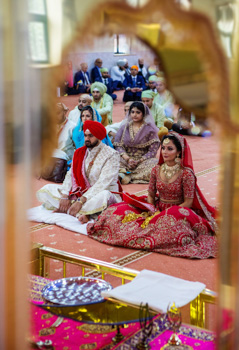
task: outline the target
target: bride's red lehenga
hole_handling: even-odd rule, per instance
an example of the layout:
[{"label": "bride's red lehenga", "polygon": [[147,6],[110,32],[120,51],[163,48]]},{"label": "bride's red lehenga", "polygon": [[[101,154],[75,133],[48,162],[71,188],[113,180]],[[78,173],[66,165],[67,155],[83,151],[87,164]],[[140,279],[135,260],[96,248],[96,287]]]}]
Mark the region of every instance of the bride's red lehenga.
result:
[{"label": "bride's red lehenga", "polygon": [[[112,205],[101,214],[96,222],[88,224],[87,229],[88,235],[92,238],[104,243],[136,249],[142,249],[178,257],[194,258],[203,259],[217,256],[217,239],[215,235],[216,226],[215,215],[215,209],[208,204],[197,185],[195,177],[190,149],[185,138],[177,133],[171,132],[180,141],[182,149],[181,162],[182,167],[179,175],[175,181],[171,183],[164,182],[160,177],[160,166],[163,162],[162,154],[160,153],[159,165],[155,166],[152,171],[148,190],[152,195],[156,194],[159,198],[156,202],[156,209],[161,212],[153,217],[145,228],[140,227],[146,218],[139,217],[135,220],[123,223],[122,221],[127,214],[134,213],[138,214],[142,213],[142,209],[138,209],[130,203],[130,200]],[[184,198],[193,198],[193,204],[191,209],[178,205],[184,202]]]}]

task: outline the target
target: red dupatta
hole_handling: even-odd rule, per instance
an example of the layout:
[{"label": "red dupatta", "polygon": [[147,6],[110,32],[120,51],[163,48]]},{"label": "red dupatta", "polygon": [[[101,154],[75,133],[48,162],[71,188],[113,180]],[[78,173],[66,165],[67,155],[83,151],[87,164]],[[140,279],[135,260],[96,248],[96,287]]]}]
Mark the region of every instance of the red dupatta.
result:
[{"label": "red dupatta", "polygon": [[77,188],[76,190],[72,192],[71,190],[70,195],[75,195],[78,197],[82,196],[84,192],[88,189],[83,175],[82,168],[83,163],[85,156],[87,148],[88,147],[84,146],[79,148],[74,152],[73,163],[73,170],[72,168],[74,178],[76,182]]},{"label": "red dupatta", "polygon": [[[180,143],[182,148],[181,159],[181,165],[185,168],[189,169],[193,174],[195,178],[195,190],[192,208],[194,210],[203,216],[205,216],[209,222],[212,224],[214,231],[216,227],[217,226],[215,221],[216,211],[214,207],[210,206],[197,184],[197,179],[194,172],[191,151],[186,139],[180,134],[179,134],[175,132],[169,132],[168,136],[169,135],[173,135]],[[164,163],[162,153],[162,149],[160,149],[160,153],[159,164],[160,165]]]}]

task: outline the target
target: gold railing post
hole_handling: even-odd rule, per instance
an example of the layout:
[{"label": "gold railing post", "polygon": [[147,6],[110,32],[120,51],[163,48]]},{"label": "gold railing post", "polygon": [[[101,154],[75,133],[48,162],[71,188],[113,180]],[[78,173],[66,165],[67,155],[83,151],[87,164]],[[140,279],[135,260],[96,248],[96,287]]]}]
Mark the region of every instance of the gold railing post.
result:
[{"label": "gold railing post", "polygon": [[66,262],[63,262],[63,278],[66,278]]},{"label": "gold railing post", "polygon": [[[220,273],[218,323],[218,344],[217,348],[220,350],[230,350],[239,349],[239,132],[235,133],[232,128],[222,139],[222,144],[224,153],[223,160],[224,167],[222,177],[222,185],[223,191],[221,201],[222,213],[220,247]],[[229,58],[231,81],[230,80],[231,113],[231,119],[235,126],[239,127],[239,100],[238,96],[239,88],[239,25],[238,21],[239,11],[239,0],[232,0],[225,3],[228,8],[228,17],[226,21],[226,25],[230,25],[232,32],[230,39],[232,51],[232,57]]]},{"label": "gold railing post", "polygon": [[39,248],[39,275],[42,277],[44,277],[45,273],[44,275],[44,256]]},{"label": "gold railing post", "polygon": [[193,300],[190,304],[190,316],[191,324],[202,328],[206,328],[205,315],[205,303],[202,299],[200,294],[198,297]]}]

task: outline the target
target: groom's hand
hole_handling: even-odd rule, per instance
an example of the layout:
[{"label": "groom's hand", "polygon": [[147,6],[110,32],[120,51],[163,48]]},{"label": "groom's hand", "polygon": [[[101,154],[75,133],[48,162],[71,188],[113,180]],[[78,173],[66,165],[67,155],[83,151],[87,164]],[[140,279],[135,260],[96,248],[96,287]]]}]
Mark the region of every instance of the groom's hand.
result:
[{"label": "groom's hand", "polygon": [[73,216],[76,216],[78,214],[82,207],[82,203],[81,203],[78,201],[76,201],[76,202],[72,204],[69,210],[69,214]]},{"label": "groom's hand", "polygon": [[59,213],[67,213],[68,210],[71,206],[71,202],[68,198],[62,197],[60,200],[59,204],[59,208],[55,210],[54,211],[54,212]]}]

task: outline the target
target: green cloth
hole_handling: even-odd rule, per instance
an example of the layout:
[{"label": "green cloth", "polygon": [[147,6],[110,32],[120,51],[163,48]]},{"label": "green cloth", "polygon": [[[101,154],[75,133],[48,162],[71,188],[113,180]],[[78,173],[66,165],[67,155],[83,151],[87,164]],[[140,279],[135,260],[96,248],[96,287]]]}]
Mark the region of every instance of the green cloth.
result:
[{"label": "green cloth", "polygon": [[141,98],[148,98],[153,99],[155,96],[156,95],[155,92],[154,92],[151,90],[144,90],[143,92],[142,90]]},{"label": "green cloth", "polygon": [[163,107],[162,107],[158,104],[154,102],[153,101],[152,108],[151,106],[150,111],[152,115],[154,118],[156,126],[159,128],[163,126],[164,126],[164,122],[166,119],[166,118]]},{"label": "green cloth", "polygon": [[158,78],[156,75],[151,75],[148,80],[149,82],[153,81],[151,82],[156,82]]},{"label": "green cloth", "polygon": [[107,88],[103,83],[99,82],[94,82],[91,86],[91,93],[92,93],[94,89],[98,89],[100,93],[102,96],[106,93],[107,89]]},{"label": "green cloth", "polygon": [[106,68],[101,68],[100,71],[102,73],[107,72],[108,74],[108,69]]}]

